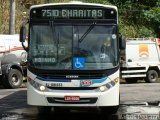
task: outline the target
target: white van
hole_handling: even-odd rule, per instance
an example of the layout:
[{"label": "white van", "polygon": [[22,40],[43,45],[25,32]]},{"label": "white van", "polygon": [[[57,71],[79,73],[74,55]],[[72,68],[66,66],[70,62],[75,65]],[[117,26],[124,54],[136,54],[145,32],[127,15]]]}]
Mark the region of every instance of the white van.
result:
[{"label": "white van", "polygon": [[124,55],[122,62],[121,69],[121,77],[127,81],[125,82],[132,83],[137,82],[138,79],[145,79],[146,82],[151,82],[149,83],[156,82],[157,82],[159,76],[160,66],[160,52],[159,48],[158,39],[152,38],[154,39],[141,38],[137,38],[135,39],[127,39],[126,43],[126,47]]}]

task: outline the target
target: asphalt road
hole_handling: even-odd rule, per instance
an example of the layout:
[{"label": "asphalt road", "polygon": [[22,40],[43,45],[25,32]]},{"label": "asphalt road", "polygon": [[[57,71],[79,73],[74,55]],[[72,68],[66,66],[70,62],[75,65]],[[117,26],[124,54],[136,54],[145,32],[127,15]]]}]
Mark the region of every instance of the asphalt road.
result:
[{"label": "asphalt road", "polygon": [[[84,112],[76,111],[71,111],[71,113],[65,115],[52,113],[46,116],[47,115],[42,115],[38,114],[36,107],[30,106],[27,105],[26,100],[26,88],[16,89],[0,89],[0,119],[3,120],[41,120],[46,119],[44,120],[50,119],[52,120],[54,117],[54,120],[84,120],[88,119],[97,120],[103,119],[108,120],[115,120],[122,119],[131,120],[135,119],[144,120],[149,120],[151,119],[147,117],[154,117],[153,120],[155,120],[159,119],[160,107],[159,100],[160,102],[160,83],[148,84],[150,83],[139,83],[135,84],[121,84],[120,91],[121,98],[120,101],[120,107],[117,113],[118,114],[112,115],[102,116],[95,111],[88,111],[90,112],[82,111]],[[144,116],[139,116],[139,115],[143,115]],[[153,116],[148,116],[148,115],[152,115]]]},{"label": "asphalt road", "polygon": [[121,100],[121,104],[124,103],[136,101],[138,102],[142,102],[155,103],[160,101],[160,83],[138,83],[134,84],[121,84],[120,89]]}]

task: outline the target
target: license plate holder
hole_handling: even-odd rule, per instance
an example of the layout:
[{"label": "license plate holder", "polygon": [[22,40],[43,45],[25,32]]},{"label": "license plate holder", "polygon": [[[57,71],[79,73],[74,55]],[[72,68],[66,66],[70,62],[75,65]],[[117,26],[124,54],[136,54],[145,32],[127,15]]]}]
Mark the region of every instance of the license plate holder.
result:
[{"label": "license plate holder", "polygon": [[73,102],[80,101],[80,96],[64,96],[64,101],[68,101]]}]

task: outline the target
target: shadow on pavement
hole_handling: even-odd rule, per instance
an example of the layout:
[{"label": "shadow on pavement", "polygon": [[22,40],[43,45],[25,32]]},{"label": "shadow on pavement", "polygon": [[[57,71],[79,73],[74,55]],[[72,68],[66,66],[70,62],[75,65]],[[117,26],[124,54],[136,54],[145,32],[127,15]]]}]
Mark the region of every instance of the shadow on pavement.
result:
[{"label": "shadow on pavement", "polygon": [[20,109],[28,107],[27,104],[26,100],[27,102],[26,92],[28,91],[24,90],[20,90],[20,91],[15,92],[1,99],[0,100],[0,112],[1,114],[12,111],[18,109]]},{"label": "shadow on pavement", "polygon": [[62,113],[58,114],[52,113],[48,115],[37,115],[37,117],[33,120],[45,120],[43,119],[48,120],[53,120],[54,117],[54,120],[118,120],[118,119],[117,115],[106,115],[104,116],[103,114],[103,116],[100,114],[92,112],[75,112],[77,113],[73,112],[71,112],[67,114],[60,114]]},{"label": "shadow on pavement", "polygon": [[107,115],[103,116],[98,113],[94,111],[85,112],[81,111],[72,111],[66,114],[60,113],[60,114],[52,112],[46,115],[47,114],[38,114],[36,107],[28,106],[27,103],[27,95],[26,97],[27,91],[25,90],[19,90],[1,99],[0,100],[0,119],[5,120],[25,120],[91,120],[118,120],[117,115]]}]

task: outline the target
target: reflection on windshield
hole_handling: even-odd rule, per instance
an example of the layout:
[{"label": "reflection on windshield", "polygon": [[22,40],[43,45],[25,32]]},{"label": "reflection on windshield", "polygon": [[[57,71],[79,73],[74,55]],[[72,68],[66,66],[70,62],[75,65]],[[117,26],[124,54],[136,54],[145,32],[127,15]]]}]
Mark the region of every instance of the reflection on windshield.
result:
[{"label": "reflection on windshield", "polygon": [[[117,56],[116,35],[116,31],[115,26],[95,26],[90,32],[84,39],[82,42],[74,42],[74,47],[79,49],[75,52],[74,51],[74,56],[82,57],[85,58],[85,68],[92,69],[104,69],[115,66],[117,63]],[[75,31],[74,35],[75,39],[74,39],[75,41],[77,36],[77,39],[82,37],[87,28],[88,30],[88,26],[75,26]]]},{"label": "reflection on windshield", "polygon": [[[54,28],[54,29],[49,26],[32,26],[31,29],[30,41],[29,60],[31,61],[30,64],[35,66],[36,67],[40,68],[53,69],[64,69],[64,66],[62,62],[63,61],[66,59],[67,62],[67,58],[71,59],[72,51],[72,30],[71,26],[59,26]],[[68,65],[68,69],[71,69],[71,63],[69,67]]]},{"label": "reflection on windshield", "polygon": [[117,45],[116,26],[88,25],[81,26],[75,25],[77,26],[65,25],[56,25],[52,26],[46,25],[35,25],[30,28],[30,35],[29,58],[29,64],[37,68],[46,69],[82,69],[87,70],[106,69],[111,68],[117,65],[118,60],[117,53]]}]

